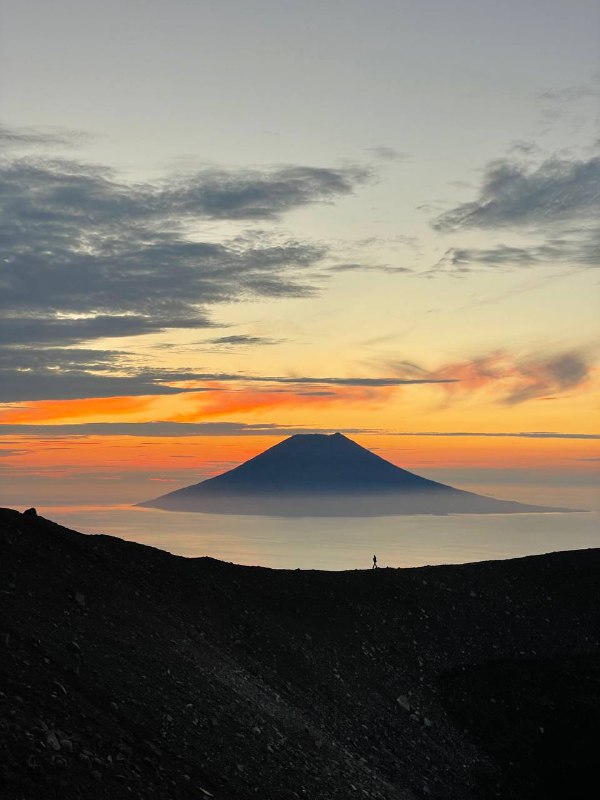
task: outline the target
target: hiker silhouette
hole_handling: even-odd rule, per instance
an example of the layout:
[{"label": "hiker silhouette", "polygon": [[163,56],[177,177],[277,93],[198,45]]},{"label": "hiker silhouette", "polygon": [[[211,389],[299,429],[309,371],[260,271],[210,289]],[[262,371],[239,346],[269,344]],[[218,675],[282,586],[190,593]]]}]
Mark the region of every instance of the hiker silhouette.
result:
[{"label": "hiker silhouette", "polygon": [[377,559],[376,555],[373,555],[373,564],[372,568],[375,569],[379,568],[378,567],[377,563]]}]

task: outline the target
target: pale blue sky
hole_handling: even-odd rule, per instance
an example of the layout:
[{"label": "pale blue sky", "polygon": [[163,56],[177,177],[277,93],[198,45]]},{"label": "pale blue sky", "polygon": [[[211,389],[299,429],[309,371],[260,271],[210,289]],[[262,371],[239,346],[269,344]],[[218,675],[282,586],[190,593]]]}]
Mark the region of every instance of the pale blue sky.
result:
[{"label": "pale blue sky", "polygon": [[146,174],[182,157],[227,163],[326,162],[340,158],[365,158],[365,148],[383,145],[433,163],[428,171],[450,177],[447,161],[472,165],[498,156],[512,140],[542,137],[552,146],[579,143],[563,131],[545,132],[541,92],[586,87],[599,68],[600,6],[591,0],[537,0],[519,1],[468,0],[412,2],[330,2],[145,0],[90,2],[86,0],[24,0],[4,6],[2,26],[2,106],[5,122],[17,125],[61,125],[101,137],[85,151],[116,165]]}]

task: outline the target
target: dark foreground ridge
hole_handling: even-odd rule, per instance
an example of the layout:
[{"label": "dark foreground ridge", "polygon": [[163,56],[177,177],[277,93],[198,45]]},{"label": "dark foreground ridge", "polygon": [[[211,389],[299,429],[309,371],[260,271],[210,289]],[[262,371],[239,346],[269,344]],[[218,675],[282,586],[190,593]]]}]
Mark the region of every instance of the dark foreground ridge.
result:
[{"label": "dark foreground ridge", "polygon": [[0,653],[0,796],[5,800],[137,799],[318,800],[439,798],[469,800],[585,797],[585,780],[597,781],[596,750],[600,735],[600,550],[558,553],[516,560],[431,568],[340,572],[288,571],[236,566],[206,558],[188,559],[111,537],[80,535],[39,517],[0,510],[1,631]]},{"label": "dark foreground ridge", "polygon": [[296,434],[225,473],[139,504],[143,506],[175,511],[195,511],[215,513],[290,516],[377,516],[393,514],[512,513],[555,511],[568,511],[499,500],[456,489],[422,477],[396,466],[339,433],[331,435],[315,434]]}]

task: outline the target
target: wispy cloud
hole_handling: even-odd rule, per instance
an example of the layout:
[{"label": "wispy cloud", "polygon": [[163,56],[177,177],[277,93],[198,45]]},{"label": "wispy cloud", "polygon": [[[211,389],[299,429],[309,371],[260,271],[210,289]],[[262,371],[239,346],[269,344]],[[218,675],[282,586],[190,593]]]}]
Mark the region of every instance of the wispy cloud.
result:
[{"label": "wispy cloud", "polygon": [[[403,431],[391,432],[390,435],[399,436],[438,437],[489,437],[512,438],[551,439],[570,439],[593,440],[600,439],[600,434],[580,433],[542,432],[531,431],[517,432],[487,432],[465,431],[417,431],[415,432]],[[581,459],[584,460],[596,460],[594,459]]]},{"label": "wispy cloud", "polygon": [[600,158],[594,157],[584,159],[551,157],[535,165],[512,157],[493,162],[486,167],[476,200],[459,205],[439,215],[431,224],[440,233],[462,233],[479,229],[510,232],[537,237],[537,243],[500,244],[490,247],[451,246],[432,271],[469,272],[473,265],[484,267],[528,267],[547,264],[593,267],[600,266]]},{"label": "wispy cloud", "polygon": [[[463,437],[596,440],[600,439],[600,434],[575,432],[571,433],[551,431],[519,431],[515,432],[477,431],[385,431],[369,428],[342,428],[334,429],[308,426],[304,427],[285,426],[275,423],[262,423],[250,424],[226,421],[195,423],[157,421],[153,422],[121,422],[54,424],[47,425],[31,424],[0,424],[0,437],[18,436],[51,439],[64,437],[107,436],[126,436],[148,438],[203,436],[265,436],[282,437],[302,433],[316,433],[329,434],[340,432],[347,435],[382,434],[400,437]],[[15,448],[2,451],[7,456],[26,452]],[[588,458],[579,460],[595,461],[600,459]]]},{"label": "wispy cloud", "polygon": [[[289,394],[291,398],[338,398],[343,390],[383,391],[408,386],[439,386],[449,399],[485,390],[488,399],[510,405],[546,396],[553,396],[581,386],[589,379],[591,372],[590,354],[584,349],[553,353],[514,354],[507,351],[497,350],[472,358],[453,361],[431,369],[407,360],[389,360],[382,363],[384,375],[315,376],[290,373],[286,375],[252,374],[240,372],[212,372],[189,369],[152,368],[138,365],[126,352],[68,348],[41,348],[37,350],[8,346],[0,354],[0,402],[13,403],[48,400],[52,401],[120,397],[131,397],[221,392],[236,396],[236,402],[245,403],[251,395],[255,399]],[[242,346],[255,343],[250,336],[217,337],[215,346]]]},{"label": "wispy cloud", "polygon": [[[131,423],[116,422],[112,423],[89,423],[50,425],[0,424],[0,437],[17,435],[47,438],[81,436],[126,436],[150,438],[155,437],[220,436],[269,436],[280,437],[289,436],[299,433],[316,433],[331,434],[337,432],[348,434],[372,433],[371,429],[352,428],[332,429],[307,426],[303,427],[283,426],[276,423],[265,423],[249,424],[238,422],[216,422],[194,423],[170,422],[153,422]],[[13,450],[12,455],[20,451]]]},{"label": "wispy cloud", "polygon": [[552,222],[585,218],[596,219],[600,216],[600,158],[595,157],[585,160],[548,159],[533,169],[519,162],[503,159],[492,163],[486,168],[477,200],[460,205],[440,215],[432,224],[436,230],[445,231],[467,228],[496,228],[508,226],[545,225]]},{"label": "wispy cloud", "polygon": [[[506,405],[513,405],[542,397],[556,395],[579,386],[588,381],[590,368],[583,354],[575,352],[569,352],[556,355],[533,355],[521,358],[515,358],[504,352],[498,351],[470,361],[449,364],[436,371],[437,375],[451,374],[458,379],[461,391],[467,390],[471,391],[491,387],[498,391],[498,401]],[[449,386],[445,389],[449,395],[453,394],[453,387]]]},{"label": "wispy cloud", "polygon": [[560,127],[572,136],[587,128],[592,130],[597,129],[598,103],[600,96],[600,75],[596,74],[589,81],[580,84],[548,89],[539,93],[541,129],[544,133]]},{"label": "wispy cloud", "polygon": [[[221,385],[236,384],[239,391],[245,386],[260,384],[264,387],[279,385],[287,386],[292,395],[306,385],[321,389],[312,396],[325,396],[327,388],[344,387],[384,388],[411,384],[446,383],[453,379],[429,377],[425,375],[385,376],[353,376],[347,377],[288,375],[262,375],[238,373],[206,372],[193,370],[155,369],[137,365],[131,353],[114,350],[99,351],[87,348],[76,348],[7,346],[0,351],[0,402],[9,403],[45,400],[64,400],[126,396],[170,395],[192,392],[214,391]],[[241,335],[231,335],[208,340],[213,346],[225,348],[277,344],[278,340]]]},{"label": "wispy cloud", "polygon": [[327,268],[329,272],[337,273],[350,272],[378,272],[390,274],[395,274],[410,273],[414,271],[412,268],[401,266],[394,266],[383,264],[367,264],[359,262],[349,263],[341,263],[332,265]]},{"label": "wispy cloud", "polygon": [[447,268],[451,271],[469,271],[473,265],[504,268],[511,267],[529,267],[552,264],[582,266],[600,266],[600,232],[591,231],[584,239],[572,240],[565,237],[549,238],[545,243],[529,246],[510,246],[502,244],[489,248],[450,247],[436,266],[436,270]]},{"label": "wispy cloud", "polygon": [[10,127],[0,123],[0,147],[5,151],[9,149],[65,146],[72,147],[77,145],[90,138],[87,134],[79,132],[62,130],[51,130],[43,128],[20,128]]},{"label": "wispy cloud", "polygon": [[470,359],[453,361],[431,370],[426,370],[417,364],[404,362],[388,362],[387,367],[401,374],[422,375],[430,379],[452,379],[442,387],[449,398],[485,390],[491,400],[507,405],[514,405],[539,398],[557,395],[581,386],[588,381],[592,369],[588,354],[583,351],[571,351],[548,354],[532,354],[517,356],[501,349]]},{"label": "wispy cloud", "polygon": [[22,449],[8,448],[0,448],[0,458],[7,457],[11,457],[25,455],[31,451]]},{"label": "wispy cloud", "polygon": [[292,385],[311,385],[334,386],[363,387],[390,387],[408,385],[452,383],[456,380],[450,377],[423,376],[399,377],[401,376],[369,377],[357,376],[353,377],[281,376],[269,376],[243,375],[220,373],[205,373],[195,379],[206,380],[233,381],[269,383]]},{"label": "wispy cloud", "polygon": [[409,159],[409,155],[393,147],[382,145],[376,146],[365,148],[369,153],[376,158],[385,161],[405,161]]},{"label": "wispy cloud", "polygon": [[237,346],[273,345],[281,343],[282,340],[273,338],[240,334],[234,334],[232,335],[218,337],[207,340],[207,343],[216,345]]}]

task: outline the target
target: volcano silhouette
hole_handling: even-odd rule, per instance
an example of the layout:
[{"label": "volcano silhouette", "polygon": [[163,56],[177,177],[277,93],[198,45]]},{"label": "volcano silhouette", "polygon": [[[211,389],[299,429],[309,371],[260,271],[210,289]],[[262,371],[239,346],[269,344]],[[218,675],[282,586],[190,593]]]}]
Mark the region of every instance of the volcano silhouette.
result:
[{"label": "volcano silhouette", "polygon": [[294,435],[229,471],[138,505],[175,511],[286,516],[376,516],[394,514],[517,513],[567,510],[528,505],[481,496],[426,479],[392,464],[339,433],[331,435],[313,434]]}]

